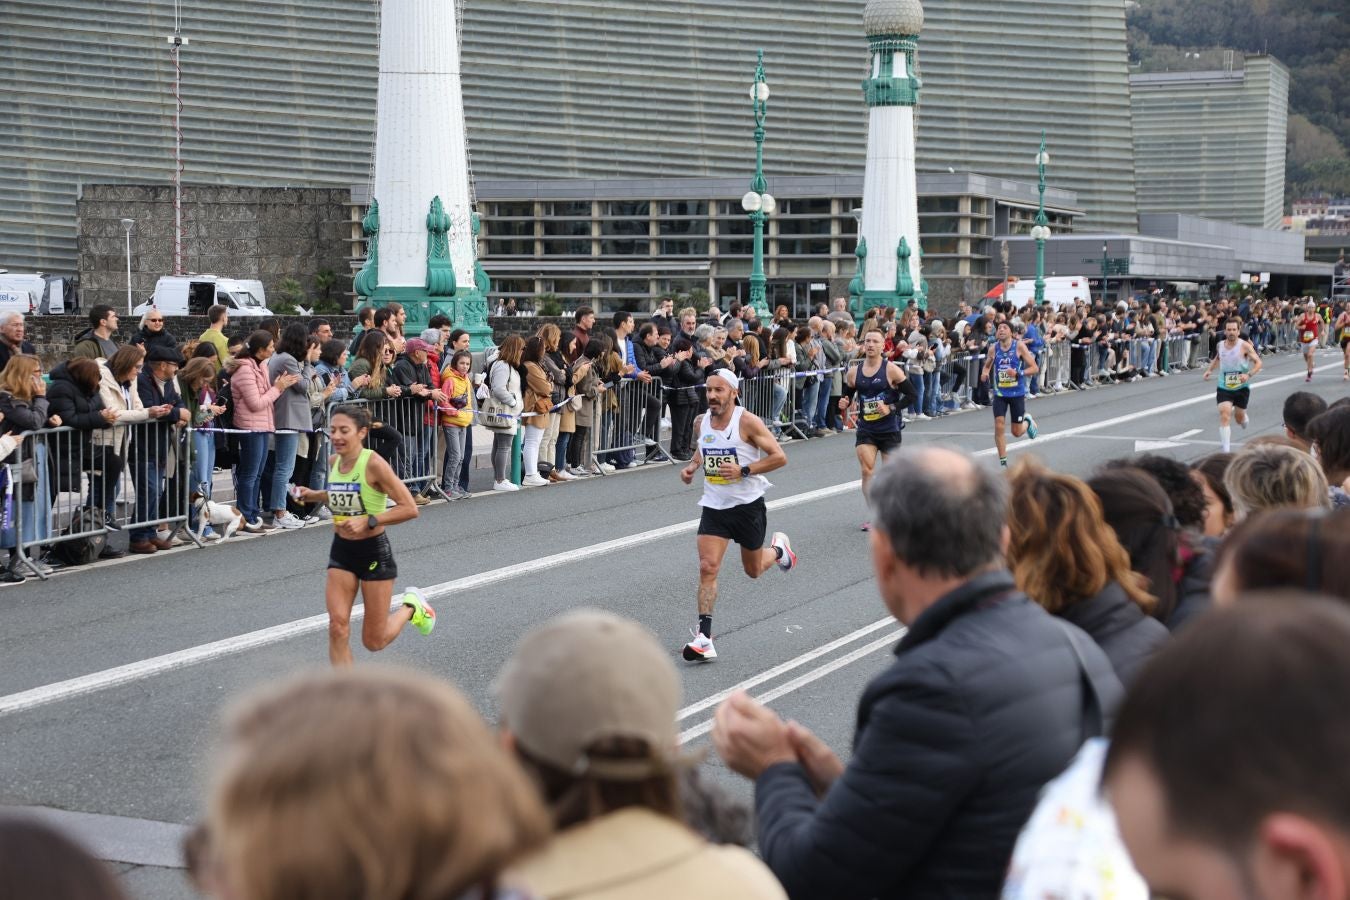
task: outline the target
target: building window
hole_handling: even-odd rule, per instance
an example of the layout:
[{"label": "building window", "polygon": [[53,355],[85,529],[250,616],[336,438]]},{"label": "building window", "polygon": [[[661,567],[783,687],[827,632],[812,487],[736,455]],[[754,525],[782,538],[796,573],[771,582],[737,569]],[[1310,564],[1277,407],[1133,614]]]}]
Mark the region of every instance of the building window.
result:
[{"label": "building window", "polygon": [[534,295],[534,284],[532,279],[506,278],[504,279],[494,279],[492,294],[523,296]]},{"label": "building window", "polygon": [[550,201],[542,204],[543,214],[547,216],[558,217],[576,217],[589,218],[592,213],[592,204],[588,201]]},{"label": "building window", "polygon": [[658,294],[663,295],[686,295],[694,290],[700,289],[707,290],[707,282],[703,279],[684,279],[671,278],[667,279],[659,279],[656,283]]},{"label": "building window", "polygon": [[497,217],[534,217],[534,205],[532,201],[496,201],[490,205],[490,215]]},{"label": "building window", "polygon": [[488,257],[504,257],[517,256],[534,257],[534,239],[504,239],[490,238],[486,241]]},{"label": "building window", "polygon": [[592,245],[590,239],[544,239],[542,243],[544,256],[581,256],[588,257],[592,255]]},{"label": "building window", "polygon": [[605,202],[602,206],[602,214],[606,216],[621,217],[646,217],[650,215],[650,202],[643,200],[615,200]]},{"label": "building window", "polygon": [[[804,219],[783,218],[778,220],[778,251],[780,256],[797,255],[831,255],[831,220],[827,218]],[[792,201],[799,203],[803,201]]]},{"label": "building window", "polygon": [[602,282],[602,292],[607,294],[618,295],[640,296],[644,297],[649,296],[649,282],[645,279],[611,279]]},{"label": "building window", "polygon": [[925,216],[920,220],[921,234],[958,234],[962,232],[964,220],[960,217],[946,216]]},{"label": "building window", "polygon": [[591,225],[589,220],[550,220],[543,221],[543,233],[547,236],[558,236],[589,237],[591,233]]},{"label": "building window", "polygon": [[943,258],[941,259],[925,259],[922,266],[922,271],[927,274],[939,275],[960,274],[961,259],[956,258]]},{"label": "building window", "polygon": [[955,213],[960,211],[959,207],[960,197],[918,197],[918,213]]},{"label": "building window", "polygon": [[590,279],[554,279],[542,281],[544,293],[554,293],[559,295],[580,296],[590,296],[592,285]]},{"label": "building window", "polygon": [[781,215],[831,215],[831,200],[827,198],[794,198],[781,201]]},{"label": "building window", "polygon": [[960,252],[959,247],[960,239],[955,237],[930,237],[924,236],[921,242],[925,254],[956,254]]},{"label": "building window", "polygon": [[659,254],[663,256],[708,256],[709,241],[704,237],[703,239],[663,239],[658,242]]},{"label": "building window", "polygon": [[682,200],[680,201],[663,201],[660,208],[662,216],[687,216],[706,217],[708,213],[708,202],[704,200]]}]

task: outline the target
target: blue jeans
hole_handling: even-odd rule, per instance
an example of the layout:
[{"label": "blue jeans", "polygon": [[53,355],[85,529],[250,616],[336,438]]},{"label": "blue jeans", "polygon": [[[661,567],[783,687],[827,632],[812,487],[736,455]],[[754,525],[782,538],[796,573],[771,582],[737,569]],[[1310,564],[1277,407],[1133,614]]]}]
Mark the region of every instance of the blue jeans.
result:
[{"label": "blue jeans", "polygon": [[922,408],[925,413],[931,417],[936,416],[938,412],[939,396],[939,383],[940,377],[938,371],[923,374],[922,380],[924,385],[924,403]]},{"label": "blue jeans", "polygon": [[566,465],[567,453],[573,434],[569,432],[559,432],[557,439],[554,464],[555,470],[566,471]]},{"label": "blue jeans", "polygon": [[776,381],[772,386],[772,408],[770,418],[770,426],[774,433],[778,434],[781,429],[781,414],[786,401],[787,391],[785,386]]},{"label": "blue jeans", "polygon": [[238,436],[238,459],[235,470],[237,504],[246,521],[253,522],[261,517],[260,488],[262,471],[267,459],[268,432],[252,432]]},{"label": "blue jeans", "polygon": [[195,493],[199,493],[204,497],[210,500],[212,493],[213,472],[216,454],[214,436],[210,431],[193,431],[192,436],[191,490]]},{"label": "blue jeans", "polygon": [[276,433],[274,437],[274,460],[268,492],[267,509],[281,511],[287,508],[287,486],[294,472],[299,440],[299,435],[295,433]]},{"label": "blue jeans", "polygon": [[1039,351],[1033,354],[1038,370],[1038,375],[1027,377],[1028,393],[1033,396],[1039,394],[1039,390],[1041,374],[1044,370],[1044,353]]},{"label": "blue jeans", "polygon": [[[144,455],[138,455],[134,462],[134,475],[136,491],[134,510],[135,522],[145,522],[159,518],[159,501],[163,486],[164,471],[160,461],[151,453]],[[155,538],[157,528],[153,525],[136,528],[130,531],[129,537],[132,542],[146,542]]]},{"label": "blue jeans", "polygon": [[804,427],[809,431],[813,424],[818,398],[820,381],[818,377],[813,381],[808,381],[801,389],[801,408],[797,412],[796,420],[800,423],[804,423]]},{"label": "blue jeans", "polygon": [[909,409],[912,413],[917,414],[922,412],[924,407],[925,393],[924,377],[922,373],[907,372],[908,377],[916,392],[915,398]]}]

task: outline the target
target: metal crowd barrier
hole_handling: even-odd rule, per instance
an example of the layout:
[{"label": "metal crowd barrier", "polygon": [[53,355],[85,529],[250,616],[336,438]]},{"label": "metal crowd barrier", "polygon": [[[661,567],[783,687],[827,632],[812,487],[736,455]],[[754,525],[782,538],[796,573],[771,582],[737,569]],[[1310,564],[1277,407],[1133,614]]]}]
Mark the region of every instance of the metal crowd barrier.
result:
[{"label": "metal crowd barrier", "polygon": [[[64,426],[25,433],[6,465],[3,512],[6,537],[13,536],[18,561],[40,579],[48,577],[35,562],[43,547],[104,536],[113,530],[133,531],[167,526],[171,535],[187,522],[191,504],[191,445],[189,429],[154,420],[88,432]],[[184,531],[198,547],[202,543],[190,527]]]},{"label": "metal crowd barrier", "polygon": [[1066,339],[1047,343],[1044,353],[1044,360],[1042,384],[1045,388],[1062,389],[1068,381],[1070,373],[1071,345]]},{"label": "metal crowd barrier", "polygon": [[592,462],[600,462],[599,457],[642,449],[646,451],[659,450],[663,462],[674,464],[668,441],[663,443],[660,419],[662,406],[665,402],[665,388],[661,379],[655,377],[646,382],[633,378],[623,379],[598,402],[591,434],[590,449]]},{"label": "metal crowd barrier", "polygon": [[[421,398],[400,397],[375,400],[354,399],[329,404],[325,412],[324,431],[335,409],[342,406],[362,406],[371,414],[372,425],[366,440],[366,447],[373,450],[388,462],[402,481],[414,492],[421,490],[437,493],[445,497],[439,478],[437,463],[441,456],[442,437],[438,423],[438,414],[429,401]],[[316,432],[315,439],[327,439]]]}]

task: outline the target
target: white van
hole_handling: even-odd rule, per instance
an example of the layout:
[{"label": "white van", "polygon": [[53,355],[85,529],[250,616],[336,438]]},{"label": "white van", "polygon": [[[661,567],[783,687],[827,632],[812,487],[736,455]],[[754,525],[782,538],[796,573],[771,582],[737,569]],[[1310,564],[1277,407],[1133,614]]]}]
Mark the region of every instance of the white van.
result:
[{"label": "white van", "polygon": [[220,304],[229,308],[231,317],[264,317],[272,315],[265,305],[263,297],[254,294],[255,288],[261,295],[261,283],[219,278],[213,275],[195,276],[166,276],[159,279],[151,299],[135,308],[134,315],[141,316],[152,305],[167,316],[190,315],[205,315],[212,305]]},{"label": "white van", "polygon": [[[1092,298],[1088,278],[1084,276],[1053,276],[1044,278],[1045,286],[1044,298],[1057,310],[1066,306],[1072,306],[1075,300],[1079,299],[1090,302]],[[1007,286],[1006,297],[1015,307],[1020,309],[1033,300],[1035,295],[1035,278],[1024,278],[1013,282]],[[1000,299],[1005,294],[1001,283],[984,296],[986,300]]]},{"label": "white van", "polygon": [[24,314],[58,314],[65,312],[64,299],[66,280],[62,277],[2,272],[0,276],[0,311],[12,311]]}]

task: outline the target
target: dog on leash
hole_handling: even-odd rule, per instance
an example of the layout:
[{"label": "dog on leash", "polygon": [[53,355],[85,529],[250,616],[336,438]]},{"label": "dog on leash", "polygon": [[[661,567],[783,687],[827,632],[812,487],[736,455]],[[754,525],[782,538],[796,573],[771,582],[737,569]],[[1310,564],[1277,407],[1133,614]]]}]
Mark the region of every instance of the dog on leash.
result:
[{"label": "dog on leash", "polygon": [[203,535],[207,526],[211,526],[222,539],[227,539],[236,533],[244,524],[244,516],[237,508],[204,498],[195,492],[192,496],[192,516],[193,530],[199,540],[203,540]]}]

